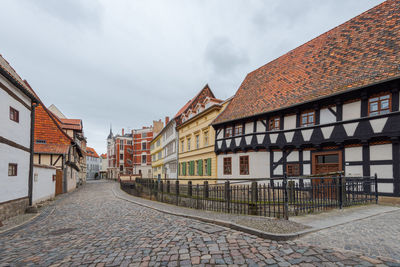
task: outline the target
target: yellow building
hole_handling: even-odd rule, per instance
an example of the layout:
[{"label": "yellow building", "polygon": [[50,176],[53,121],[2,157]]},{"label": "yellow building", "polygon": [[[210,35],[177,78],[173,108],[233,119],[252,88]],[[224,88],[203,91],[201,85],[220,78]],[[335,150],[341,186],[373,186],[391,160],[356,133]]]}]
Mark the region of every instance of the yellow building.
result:
[{"label": "yellow building", "polygon": [[[215,180],[209,180],[209,183],[216,183],[217,173],[217,159],[214,151],[215,135],[215,131],[211,125],[213,121],[227,105],[230,100],[224,101],[215,98],[210,89],[206,86],[212,96],[199,97],[199,99],[193,99],[190,105],[181,116],[180,123],[177,127],[179,135],[179,148],[178,153],[179,167],[179,179],[200,179],[191,181],[194,184],[205,182],[200,178],[207,178],[211,179],[215,178]],[[181,180],[181,183],[187,183],[189,180]],[[198,96],[203,92],[201,91]]]},{"label": "yellow building", "polygon": [[163,165],[163,157],[162,153],[163,153],[162,139],[162,135],[157,135],[150,143],[150,150],[152,161],[152,168],[153,178],[164,178],[162,177],[163,169],[162,171]]}]

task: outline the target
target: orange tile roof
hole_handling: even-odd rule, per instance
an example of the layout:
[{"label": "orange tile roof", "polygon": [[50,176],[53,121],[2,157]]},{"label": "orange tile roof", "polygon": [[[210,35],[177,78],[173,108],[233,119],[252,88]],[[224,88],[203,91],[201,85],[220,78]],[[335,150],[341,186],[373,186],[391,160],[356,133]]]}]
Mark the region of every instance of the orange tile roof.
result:
[{"label": "orange tile roof", "polygon": [[104,153],[100,155],[101,158],[106,159],[107,157],[107,153]]},{"label": "orange tile roof", "polygon": [[27,91],[27,93],[23,92],[26,94],[30,97],[33,98],[36,96],[32,89],[31,89],[11,66],[7,60],[0,54],[0,68],[5,72],[20,86],[25,90]]},{"label": "orange tile roof", "polygon": [[62,144],[36,144],[35,142],[34,148],[34,152],[37,153],[42,153],[47,154],[45,153],[52,154],[67,154],[69,149],[70,145]]},{"label": "orange tile roof", "polygon": [[61,121],[62,125],[62,128],[67,129],[78,130],[82,130],[82,124],[80,119],[69,119],[57,118]]},{"label": "orange tile roof", "polygon": [[97,153],[94,149],[90,147],[86,147],[87,155],[87,156],[96,157],[94,158],[99,158],[98,154]]},{"label": "orange tile roof", "polygon": [[213,124],[216,124],[268,112],[302,103],[370,84],[400,77],[400,0],[389,0],[342,24],[248,74],[231,102]]}]

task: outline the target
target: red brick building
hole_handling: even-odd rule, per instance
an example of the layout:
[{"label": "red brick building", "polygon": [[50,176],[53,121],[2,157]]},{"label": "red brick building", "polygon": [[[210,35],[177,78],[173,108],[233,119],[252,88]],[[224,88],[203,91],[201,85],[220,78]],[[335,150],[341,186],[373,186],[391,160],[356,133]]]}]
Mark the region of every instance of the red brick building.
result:
[{"label": "red brick building", "polygon": [[142,127],[142,129],[136,129],[126,134],[123,128],[121,133],[114,136],[110,128],[110,133],[107,139],[107,151],[108,159],[107,178],[116,179],[123,175],[140,175],[143,177],[152,177],[151,168],[150,141],[153,139],[153,130],[163,128],[158,125],[162,122],[154,122],[154,126],[146,127]]}]

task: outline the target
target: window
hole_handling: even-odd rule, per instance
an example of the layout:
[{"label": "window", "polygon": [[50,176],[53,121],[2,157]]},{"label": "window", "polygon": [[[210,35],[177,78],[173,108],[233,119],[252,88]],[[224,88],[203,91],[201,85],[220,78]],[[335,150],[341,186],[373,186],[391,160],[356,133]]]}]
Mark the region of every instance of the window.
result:
[{"label": "window", "polygon": [[300,124],[301,122],[301,127],[313,126],[315,123],[315,112],[313,111],[311,112],[306,112],[301,114],[301,119]]},{"label": "window", "polygon": [[199,143],[200,143],[199,139],[199,135],[196,135],[195,139],[196,137],[196,149],[199,149],[200,145]]},{"label": "window", "polygon": [[243,127],[240,123],[240,125],[236,125],[234,130],[234,134],[235,136],[242,135],[243,133]]},{"label": "window", "polygon": [[339,161],[339,154],[327,154],[325,155],[319,155],[316,157],[317,163],[338,163]]},{"label": "window", "polygon": [[298,163],[291,163],[289,164],[288,162],[287,167],[287,176],[299,176],[300,174],[300,167]]},{"label": "window", "polygon": [[11,107],[10,108],[10,120],[14,121],[18,123],[19,121],[19,111]]},{"label": "window", "polygon": [[123,160],[123,154],[120,154],[120,160]]},{"label": "window", "polygon": [[391,96],[390,94],[386,94],[386,95],[375,97],[370,98],[369,101],[369,115],[372,116],[377,115],[386,114],[390,112],[390,108]]},{"label": "window", "polygon": [[190,146],[191,140],[189,137],[187,140],[187,150],[190,151],[191,147]]},{"label": "window", "polygon": [[240,159],[240,175],[248,175],[249,173],[249,157],[247,156],[241,156]]},{"label": "window", "polygon": [[142,133],[141,137],[142,135],[142,138],[146,138],[147,137],[147,133]]},{"label": "window", "polygon": [[158,146],[156,147],[160,146],[160,140],[161,139],[157,140],[156,146]]},{"label": "window", "polygon": [[231,175],[232,173],[232,161],[231,157],[227,157],[223,159],[223,174],[226,175]]},{"label": "window", "polygon": [[146,163],[147,159],[146,158],[147,156],[146,155],[142,155],[142,162],[143,164]]},{"label": "window", "polygon": [[276,117],[269,119],[269,130],[271,131],[276,130],[280,130],[280,119],[279,117]]},{"label": "window", "polygon": [[232,127],[227,127],[225,131],[225,137],[231,137],[232,135]]},{"label": "window", "polygon": [[42,140],[38,139],[36,140],[36,144],[46,144],[46,140]]},{"label": "window", "polygon": [[132,145],[132,141],[127,141],[128,146],[129,145]]},{"label": "window", "polygon": [[17,176],[17,164],[13,163],[9,163],[8,170],[8,176]]},{"label": "window", "polygon": [[181,152],[184,152],[184,142],[182,139],[181,144]]},{"label": "window", "polygon": [[146,150],[146,142],[142,142],[142,150]]},{"label": "window", "polygon": [[123,172],[123,165],[120,165],[120,171]]},{"label": "window", "polygon": [[123,140],[120,140],[120,150],[123,150]]},{"label": "window", "polygon": [[208,146],[209,142],[209,140],[208,131],[207,131],[205,132],[204,133],[204,146]]}]

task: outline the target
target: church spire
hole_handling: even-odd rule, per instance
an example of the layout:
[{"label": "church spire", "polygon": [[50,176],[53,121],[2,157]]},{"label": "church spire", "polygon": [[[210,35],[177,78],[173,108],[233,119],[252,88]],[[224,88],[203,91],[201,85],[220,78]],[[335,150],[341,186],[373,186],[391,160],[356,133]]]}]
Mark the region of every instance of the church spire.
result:
[{"label": "church spire", "polygon": [[109,139],[113,138],[112,128],[112,124],[110,122],[110,132],[108,138]]}]

